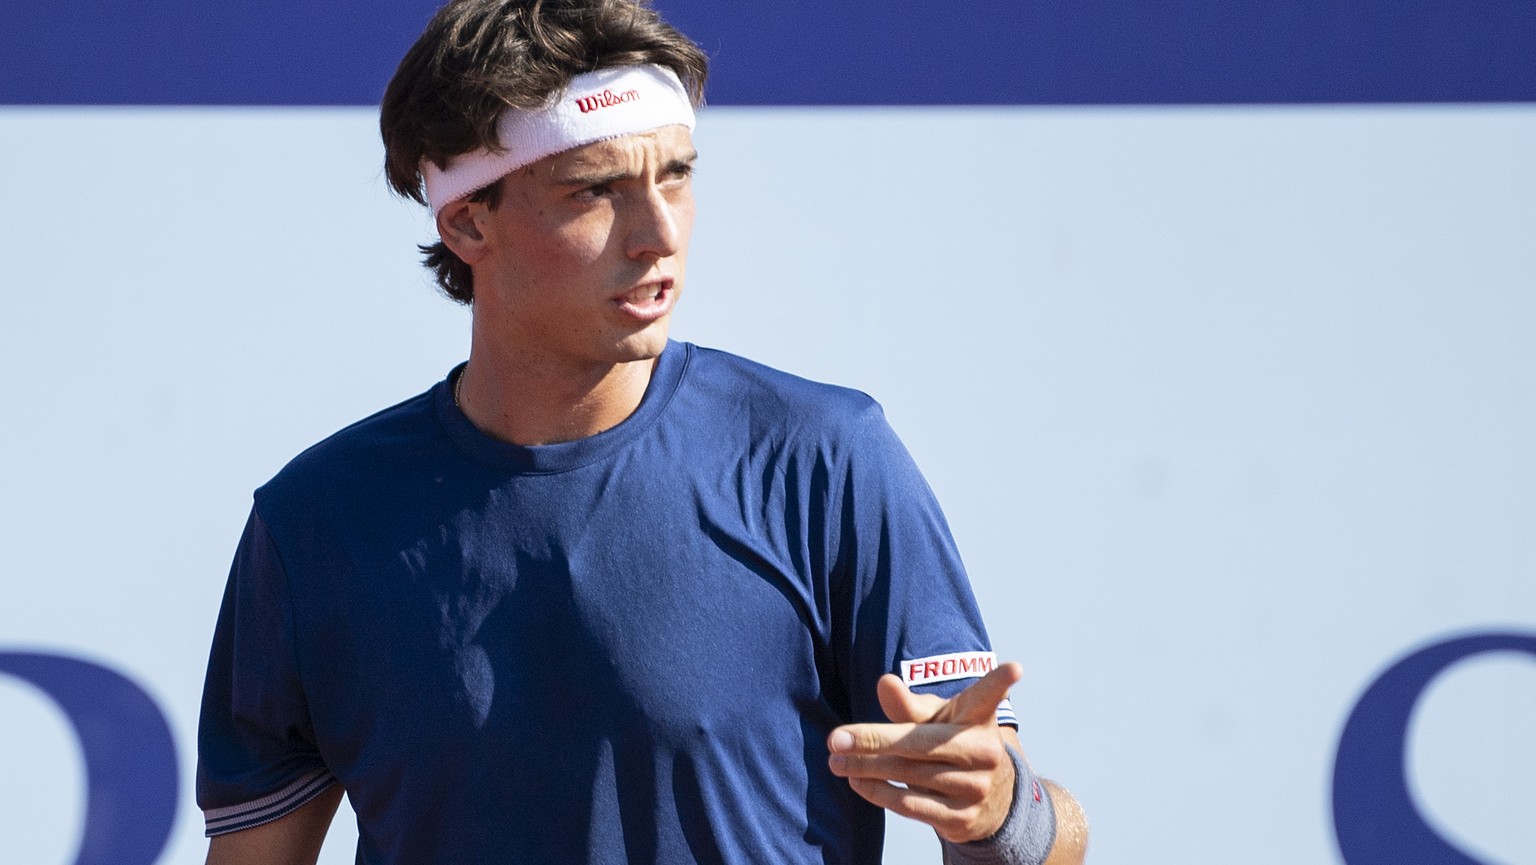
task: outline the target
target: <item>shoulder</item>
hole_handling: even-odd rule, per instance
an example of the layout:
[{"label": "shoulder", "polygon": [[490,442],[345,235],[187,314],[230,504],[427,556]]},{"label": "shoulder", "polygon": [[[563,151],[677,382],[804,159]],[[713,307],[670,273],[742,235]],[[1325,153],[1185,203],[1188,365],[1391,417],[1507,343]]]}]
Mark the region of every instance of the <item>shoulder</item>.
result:
[{"label": "shoulder", "polygon": [[693,390],[737,413],[745,413],[757,423],[805,434],[852,434],[870,424],[884,426],[884,413],[879,403],[869,395],[857,389],[807,379],[728,352],[690,345],[688,381]]},{"label": "shoulder", "polygon": [[438,386],[373,414],[347,426],[306,449],[291,460],[270,480],[256,491],[257,506],[262,511],[320,502],[346,491],[354,494],[388,482],[389,478],[403,468],[419,464],[441,438],[435,415],[434,400]]}]

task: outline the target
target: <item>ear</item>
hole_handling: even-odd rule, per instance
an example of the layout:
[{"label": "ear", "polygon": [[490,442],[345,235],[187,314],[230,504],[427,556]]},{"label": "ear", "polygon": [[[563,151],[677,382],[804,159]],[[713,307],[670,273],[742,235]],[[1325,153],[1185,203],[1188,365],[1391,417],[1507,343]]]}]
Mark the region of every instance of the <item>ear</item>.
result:
[{"label": "ear", "polygon": [[480,221],[486,210],[485,204],[459,199],[444,206],[435,219],[439,236],[452,252],[468,265],[474,266],[484,259],[489,252],[488,239]]}]

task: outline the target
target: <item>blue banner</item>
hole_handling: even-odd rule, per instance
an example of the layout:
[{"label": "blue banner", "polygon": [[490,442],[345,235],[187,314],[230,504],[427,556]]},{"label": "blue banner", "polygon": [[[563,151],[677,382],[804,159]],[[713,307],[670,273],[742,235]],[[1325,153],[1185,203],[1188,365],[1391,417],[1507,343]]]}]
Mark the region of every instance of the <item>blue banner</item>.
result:
[{"label": "blue banner", "polygon": [[[966,105],[1478,102],[1536,101],[1536,5],[1525,0],[1291,0],[1283,3],[1192,0],[1169,4],[1127,0],[986,0],[949,4],[915,0],[796,0],[743,4],[704,0],[656,0],[664,15],[703,45],[715,61],[709,101],[721,105]],[[9,0],[0,33],[0,104],[375,105],[396,63],[438,5],[437,0],[373,0],[210,2],[203,0],[53,0],[44,4]]]}]

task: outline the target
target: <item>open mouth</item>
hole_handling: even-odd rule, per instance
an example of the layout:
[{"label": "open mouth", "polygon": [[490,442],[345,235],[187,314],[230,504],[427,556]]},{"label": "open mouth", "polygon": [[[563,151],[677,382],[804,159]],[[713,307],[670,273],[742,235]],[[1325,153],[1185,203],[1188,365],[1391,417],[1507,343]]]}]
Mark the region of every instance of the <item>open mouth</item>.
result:
[{"label": "open mouth", "polygon": [[621,303],[629,303],[640,304],[660,300],[670,287],[670,282],[655,282],[640,286],[623,295],[619,299]]},{"label": "open mouth", "polygon": [[644,320],[653,320],[664,315],[670,310],[675,294],[673,290],[673,281],[670,277],[646,282],[616,297],[614,301],[622,312],[630,316]]}]

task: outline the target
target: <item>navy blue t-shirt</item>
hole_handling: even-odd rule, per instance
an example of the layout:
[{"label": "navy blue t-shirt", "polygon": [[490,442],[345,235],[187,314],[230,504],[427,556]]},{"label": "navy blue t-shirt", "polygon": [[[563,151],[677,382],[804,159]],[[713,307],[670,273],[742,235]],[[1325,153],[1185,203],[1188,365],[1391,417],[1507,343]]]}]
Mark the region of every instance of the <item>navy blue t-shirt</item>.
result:
[{"label": "navy blue t-shirt", "polygon": [[872,863],[880,861],[884,817],[827,770],[826,736],[839,723],[884,720],[874,691],[878,676],[892,671],[935,693],[952,694],[991,663],[987,637],[943,516],[927,486],[872,399],[855,391],[806,381],[721,352],[674,342],[663,352],[641,405],[621,425],[585,440],[534,447],[509,445],[480,433],[453,404],[451,376],[425,393],[351,426],[302,453],[259,491],[231,572],[211,654],[199,735],[198,795],[211,836],[275,820],[339,781],[359,818],[358,862],[371,863]]}]

